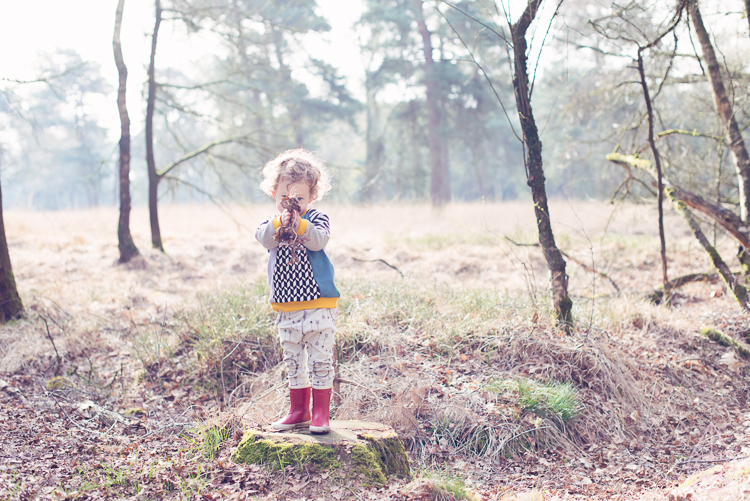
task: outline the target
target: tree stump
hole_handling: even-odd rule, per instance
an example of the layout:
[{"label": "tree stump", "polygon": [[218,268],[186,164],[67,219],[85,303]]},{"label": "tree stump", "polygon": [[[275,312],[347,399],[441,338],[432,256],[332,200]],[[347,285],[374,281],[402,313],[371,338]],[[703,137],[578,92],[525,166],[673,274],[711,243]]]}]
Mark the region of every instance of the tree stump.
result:
[{"label": "tree stump", "polygon": [[385,485],[389,476],[409,479],[411,475],[410,468],[403,444],[398,436],[391,427],[382,424],[352,420],[348,421],[332,420],[330,433],[323,435],[313,435],[306,429],[280,432],[268,427],[246,430],[243,438],[232,456],[232,460],[239,463],[256,464],[264,464],[274,469],[282,469],[290,465],[303,469],[311,467],[335,472],[345,478],[356,478],[366,485]]}]

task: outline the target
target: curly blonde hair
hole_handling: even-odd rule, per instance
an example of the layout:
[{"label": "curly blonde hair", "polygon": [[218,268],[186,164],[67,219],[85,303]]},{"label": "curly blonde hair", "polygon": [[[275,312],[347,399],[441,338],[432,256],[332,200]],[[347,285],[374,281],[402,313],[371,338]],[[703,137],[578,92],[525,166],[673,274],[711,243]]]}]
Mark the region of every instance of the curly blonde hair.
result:
[{"label": "curly blonde hair", "polygon": [[259,184],[262,191],[268,195],[273,197],[282,179],[287,179],[292,183],[304,180],[310,188],[310,194],[317,200],[322,199],[330,191],[332,186],[330,173],[323,159],[318,155],[303,148],[286,150],[268,163],[262,168],[263,181]]}]

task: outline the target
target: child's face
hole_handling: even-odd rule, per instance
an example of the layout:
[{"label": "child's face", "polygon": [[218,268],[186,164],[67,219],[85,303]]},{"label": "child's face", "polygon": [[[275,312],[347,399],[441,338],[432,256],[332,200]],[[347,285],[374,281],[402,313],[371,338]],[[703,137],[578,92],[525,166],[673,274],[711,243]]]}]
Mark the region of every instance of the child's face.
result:
[{"label": "child's face", "polygon": [[287,179],[282,179],[279,184],[276,191],[273,194],[276,201],[276,207],[280,214],[284,210],[281,206],[281,202],[285,196],[292,194],[294,198],[296,198],[300,206],[301,214],[304,214],[307,209],[309,204],[315,199],[310,193],[310,188],[304,180],[299,181],[292,183]]}]

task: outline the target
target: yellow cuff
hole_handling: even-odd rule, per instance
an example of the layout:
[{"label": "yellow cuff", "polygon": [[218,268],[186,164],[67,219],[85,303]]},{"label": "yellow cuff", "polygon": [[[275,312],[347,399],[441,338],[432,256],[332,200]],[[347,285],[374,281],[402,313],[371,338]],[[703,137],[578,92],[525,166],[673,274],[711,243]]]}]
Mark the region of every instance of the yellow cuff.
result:
[{"label": "yellow cuff", "polygon": [[277,229],[281,226],[281,223],[280,216],[275,217],[272,222],[274,228]]},{"label": "yellow cuff", "polygon": [[301,221],[300,219],[300,225],[297,231],[297,236],[302,236],[305,232],[307,228],[308,224],[307,220],[302,219]]},{"label": "yellow cuff", "polygon": [[337,304],[338,298],[330,298],[322,297],[317,299],[309,301],[278,303],[271,303],[272,309],[278,312],[283,311],[283,312],[296,311],[321,308],[326,309],[336,308]]}]

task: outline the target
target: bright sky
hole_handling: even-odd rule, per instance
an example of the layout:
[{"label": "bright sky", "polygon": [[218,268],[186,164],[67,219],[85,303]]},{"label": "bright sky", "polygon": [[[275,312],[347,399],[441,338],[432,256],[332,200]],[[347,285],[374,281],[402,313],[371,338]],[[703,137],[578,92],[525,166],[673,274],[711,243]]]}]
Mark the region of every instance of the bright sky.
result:
[{"label": "bright sky", "polygon": [[[11,2],[4,1],[0,21],[0,78],[16,80],[33,80],[44,73],[39,63],[39,55],[61,49],[75,49],[85,61],[97,62],[101,67],[102,75],[112,84],[113,94],[95,105],[93,111],[101,123],[119,137],[119,119],[113,99],[117,84],[117,73],[112,50],[112,38],[117,0],[27,0]],[[353,92],[363,100],[364,71],[359,53],[357,36],[352,28],[364,9],[364,0],[318,0],[320,12],[331,24],[332,31],[321,36],[308,36],[305,41],[308,50],[316,57],[327,61],[338,68],[347,79]],[[134,135],[142,126],[145,106],[142,94],[150,50],[150,39],[154,21],[154,0],[126,0],[122,30],[122,46],[128,71],[128,105]],[[193,68],[200,57],[215,46],[196,36],[186,37],[181,24],[165,22],[161,27],[156,67]],[[499,4],[509,5],[513,16],[517,17],[526,5],[526,0],[498,0]],[[535,60],[536,49],[531,52],[530,64]],[[546,1],[545,5],[554,9],[555,2]],[[545,21],[550,17],[544,12],[540,21]]]},{"label": "bright sky", "polygon": [[[101,65],[103,75],[116,89],[117,75],[112,48],[112,40],[117,0],[25,0],[5,3],[0,19],[0,78],[16,80],[32,80],[42,75],[37,57],[41,53],[70,48],[76,50],[85,61],[92,61]],[[315,56],[341,68],[342,73],[355,85],[362,80],[363,69],[360,62],[356,37],[350,28],[361,14],[363,0],[318,0],[322,15],[329,20],[333,30],[318,39],[308,39],[308,48]],[[154,20],[154,0],[126,0],[121,38],[125,62],[128,68],[128,103],[134,130],[142,120],[141,103],[142,83],[146,81],[146,72],[150,51],[150,38]],[[157,54],[157,66],[181,67],[181,63],[193,61],[212,48],[198,37],[185,37],[184,32],[174,28],[177,23],[162,23]],[[117,126],[117,111],[115,106],[101,117],[107,126]]]}]

